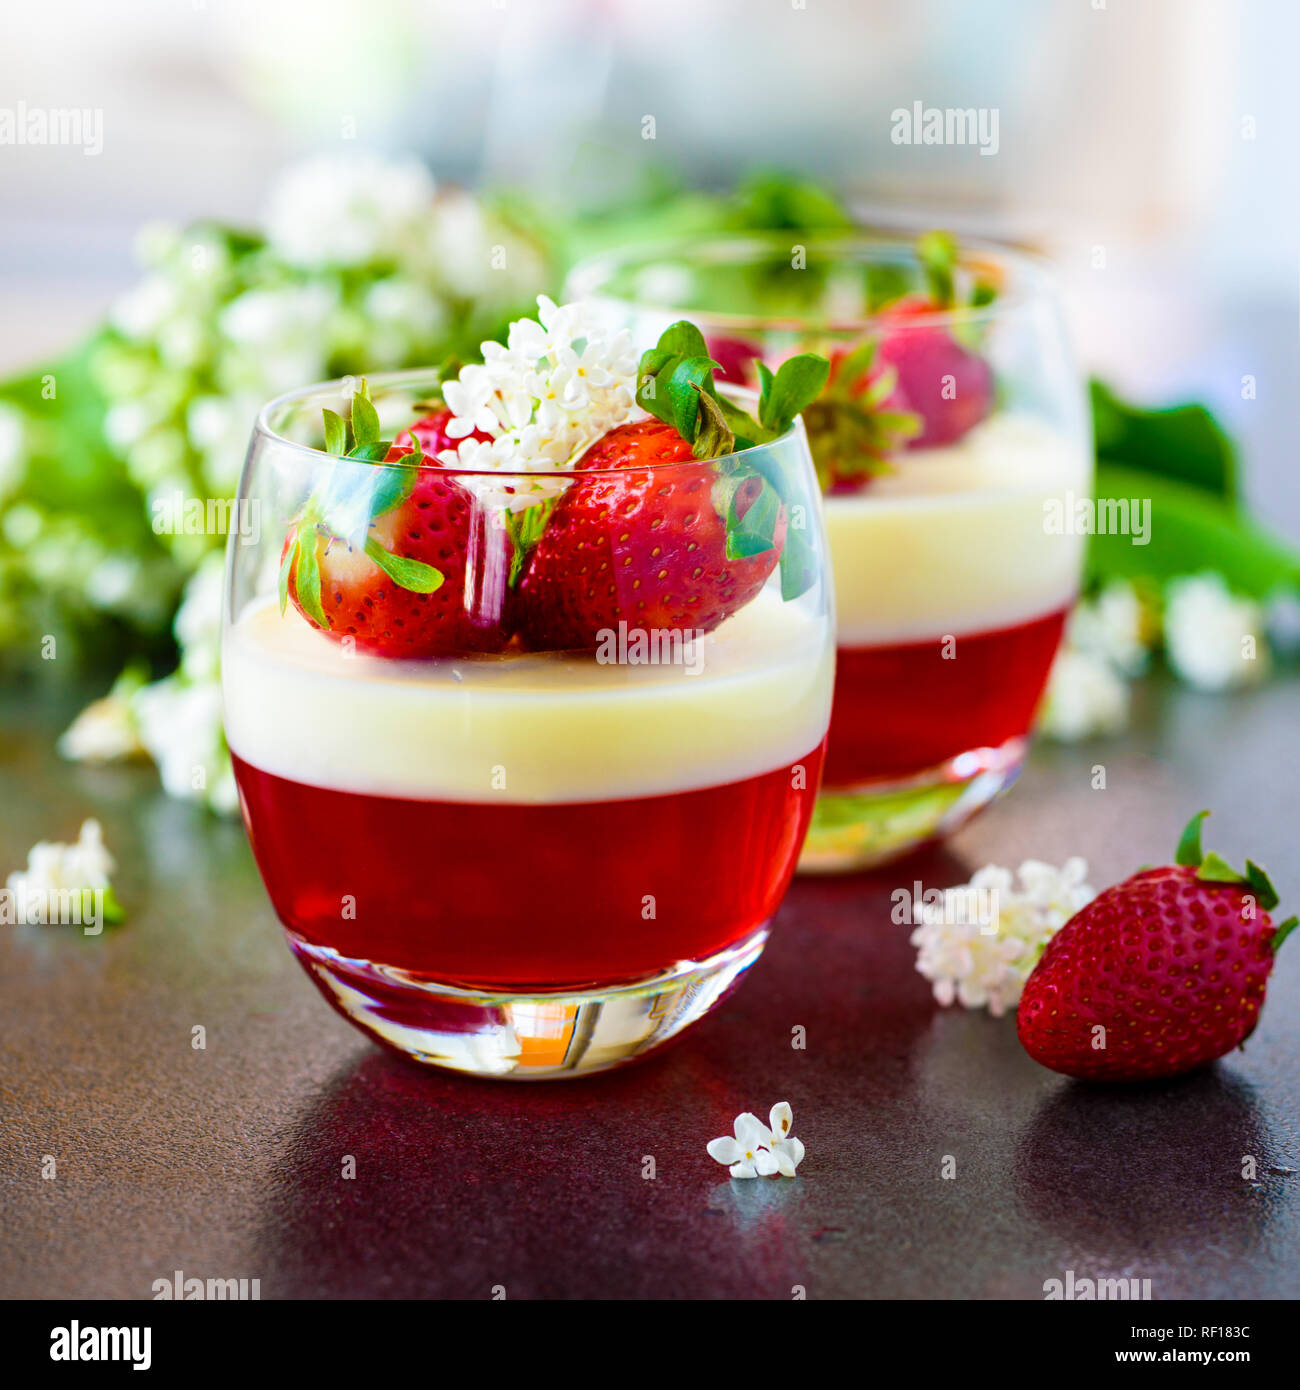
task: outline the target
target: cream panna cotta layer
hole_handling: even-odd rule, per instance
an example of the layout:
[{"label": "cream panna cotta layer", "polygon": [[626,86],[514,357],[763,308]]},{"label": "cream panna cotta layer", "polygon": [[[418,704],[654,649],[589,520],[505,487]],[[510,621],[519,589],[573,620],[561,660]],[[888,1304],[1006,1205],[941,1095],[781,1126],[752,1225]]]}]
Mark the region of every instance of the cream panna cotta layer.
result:
[{"label": "cream panna cotta layer", "polygon": [[261,770],[309,785],[392,797],[506,804],[618,800],[724,785],[794,764],[820,746],[829,724],[835,642],[829,618],[815,616],[771,587],[685,654],[682,664],[603,664],[594,659],[545,654],[411,663],[345,653],[341,645],[316,632],[292,607],[282,616],[274,598],[255,599],[228,631],[221,652],[225,726],[231,751]]},{"label": "cream panna cotta layer", "polygon": [[858,494],[827,496],[824,509],[834,576],[839,646],[854,647],[900,643],[993,630],[1032,620],[1071,605],[1077,589],[1086,541],[1085,535],[1063,534],[1048,521],[1052,502],[1061,502],[1068,516],[1072,498],[1091,495],[1091,458],[1064,434],[1028,417],[1004,413],[987,419],[951,447],[905,453],[893,473],[876,477]]}]

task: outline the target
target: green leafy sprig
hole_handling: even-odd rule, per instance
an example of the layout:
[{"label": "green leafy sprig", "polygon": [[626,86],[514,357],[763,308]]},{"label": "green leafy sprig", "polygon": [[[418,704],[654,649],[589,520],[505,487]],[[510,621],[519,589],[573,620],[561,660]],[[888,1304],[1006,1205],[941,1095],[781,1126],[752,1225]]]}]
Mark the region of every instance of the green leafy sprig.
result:
[{"label": "green leafy sprig", "polygon": [[[330,621],[322,606],[319,543],[323,537],[327,546],[336,540],[358,548],[399,587],[418,593],[433,593],[443,584],[445,576],[434,566],[384,549],[371,533],[372,522],[399,506],[410,494],[424,456],[418,437],[411,433],[411,450],[382,469],[334,471],[323,492],[313,493],[292,524],[292,534],[282,560],[279,577],[280,612],[287,609],[290,581],[294,580],[297,599],[306,614],[322,628],[330,628]],[[380,464],[388,459],[394,441],[382,439],[379,418],[364,377],[351,399],[347,418],[329,409],[322,410],[325,452],[344,459]]]}]

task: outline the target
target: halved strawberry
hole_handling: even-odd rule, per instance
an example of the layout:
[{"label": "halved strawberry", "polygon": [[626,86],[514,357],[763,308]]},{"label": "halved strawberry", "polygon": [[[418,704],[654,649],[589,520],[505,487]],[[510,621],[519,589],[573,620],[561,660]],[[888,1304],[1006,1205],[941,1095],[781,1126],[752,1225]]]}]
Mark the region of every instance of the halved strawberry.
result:
[{"label": "halved strawberry", "polygon": [[[312,625],[336,641],[351,639],[359,651],[387,657],[416,658],[501,650],[511,635],[505,622],[511,554],[510,540],[455,477],[426,462],[423,441],[445,447],[446,410],[435,411],[401,433],[391,446],[378,438],[378,422],[363,386],[353,401],[350,425],[327,412],[326,431],[331,451],[358,462],[352,469],[339,469],[324,490],[311,498],[287,533],[281,567],[282,606],[291,600]],[[398,467],[366,469],[363,464],[377,461]]]}]

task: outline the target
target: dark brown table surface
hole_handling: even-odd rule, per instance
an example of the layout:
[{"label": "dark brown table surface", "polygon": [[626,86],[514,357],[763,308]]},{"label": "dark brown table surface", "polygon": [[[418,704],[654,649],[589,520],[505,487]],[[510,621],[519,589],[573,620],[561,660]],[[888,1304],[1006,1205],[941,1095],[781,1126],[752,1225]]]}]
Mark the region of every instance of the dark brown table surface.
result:
[{"label": "dark brown table surface", "polygon": [[[1286,905],[1300,903],[1295,862],[1298,683],[1293,679],[1227,698],[1198,695],[1154,678],[1140,687],[1134,728],[1125,738],[1070,748],[1039,745],[1019,786],[944,849],[874,875],[795,882],[766,954],[730,1002],[675,1046],[641,1065],[586,1081],[520,1086],[443,1076],[381,1053],[327,1008],[283,945],[240,827],[163,796],[150,769],[69,767],[52,754],[52,736],[76,702],[10,695],[0,738],[0,879],[39,837],[70,838],[86,814],[102,819],[130,922],[93,939],[70,928],[3,928],[0,943],[0,1296],[150,1298],[154,1279],[185,1276],[260,1278],[262,1297],[489,1297],[499,1284],[509,1297],[791,1297],[963,1297],[1041,1298],[1045,1279],[1106,1275],[1150,1277],[1155,1297],[1300,1296],[1300,944],[1282,953],[1258,1033],[1226,1063],[1178,1082],[1109,1090],[1084,1087],[1041,1069],[1020,1050],[1012,1020],[936,1007],[889,905],[893,887],[960,883],[980,864],[1084,854],[1099,888],[1147,861],[1164,861],[1191,810],[1214,807],[1206,841],[1239,861],[1247,852],[1271,868]],[[703,1151],[741,1109],[766,1110],[788,1098],[809,1153],[796,1180],[733,1182]],[[1093,764],[1106,764],[1107,789],[1091,789]],[[793,1025],[806,1026],[807,1050],[790,1048]],[[41,1179],[43,1156],[56,1156],[57,1178]],[[193,1026],[206,1029],[206,1051],[190,1046]],[[1243,1156],[1257,1159],[1257,1178],[1243,1180]],[[956,1158],[956,1178],[940,1177],[945,1154]],[[341,1177],[345,1155],[356,1156],[356,1179]]]}]

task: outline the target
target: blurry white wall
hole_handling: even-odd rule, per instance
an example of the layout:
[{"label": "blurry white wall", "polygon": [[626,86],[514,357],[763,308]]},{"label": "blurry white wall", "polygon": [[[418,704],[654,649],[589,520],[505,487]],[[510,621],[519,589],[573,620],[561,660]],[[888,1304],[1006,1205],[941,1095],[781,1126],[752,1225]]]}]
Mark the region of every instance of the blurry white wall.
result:
[{"label": "blurry white wall", "polygon": [[[0,58],[0,104],[102,109],[104,150],[0,146],[0,367],[52,348],[95,317],[131,275],[131,235],[142,220],[211,214],[235,222],[255,219],[275,170],[304,151],[363,145],[422,152],[440,177],[461,181],[528,179],[585,198],[597,184],[633,183],[649,163],[664,162],[704,185],[723,185],[757,162],[799,169],[841,185],[867,210],[1031,239],[1061,259],[1087,359],[1149,391],[1222,388],[1235,377],[1219,309],[1248,302],[1285,317],[1293,350],[1300,194],[1291,54],[1300,49],[1300,6],[1289,0],[654,0],[124,0],[49,0],[7,8]],[[892,143],[893,111],[914,104],[997,111],[999,150]]]}]

